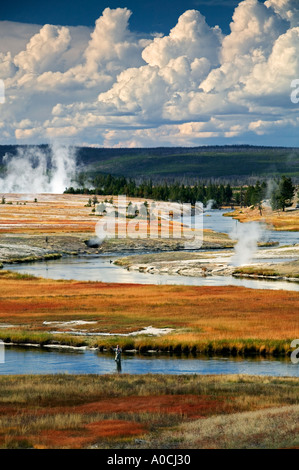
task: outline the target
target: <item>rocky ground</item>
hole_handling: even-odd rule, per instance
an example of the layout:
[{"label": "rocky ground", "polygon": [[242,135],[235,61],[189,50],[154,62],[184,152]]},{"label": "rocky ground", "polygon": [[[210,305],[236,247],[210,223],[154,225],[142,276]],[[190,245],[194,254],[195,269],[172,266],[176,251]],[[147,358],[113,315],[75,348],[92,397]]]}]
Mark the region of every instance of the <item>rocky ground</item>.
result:
[{"label": "rocky ground", "polygon": [[27,235],[5,234],[0,234],[0,262],[5,263],[21,261],[32,261],[41,259],[49,255],[77,254],[89,252],[93,252],[95,250],[88,249],[84,242],[86,235],[56,235],[52,236],[40,235]]},{"label": "rocky ground", "polygon": [[[299,245],[289,247],[277,247],[258,251],[255,255],[248,268],[245,266],[241,269],[231,264],[231,259],[233,255],[233,250],[221,251],[223,250],[214,251],[167,253],[131,256],[118,259],[115,263],[131,271],[138,271],[153,274],[162,274],[192,276],[234,275],[250,277],[271,277],[288,278],[295,281],[299,276]],[[281,259],[286,259],[286,262],[281,262]]]},{"label": "rocky ground", "polygon": [[[0,266],[10,263],[16,263],[48,260],[70,255],[96,254],[107,253],[133,253],[130,255],[119,259],[114,263],[131,271],[138,271],[150,274],[163,274],[189,276],[204,276],[219,275],[228,276],[233,275],[251,277],[273,277],[283,279],[298,280],[299,274],[299,245],[288,247],[275,247],[267,249],[259,250],[249,266],[236,267],[231,264],[231,259],[233,254],[232,243],[226,235],[209,231],[205,233],[203,245],[200,250],[187,250],[182,240],[169,239],[161,240],[145,239],[109,239],[100,244],[95,238],[90,238],[90,234],[82,233],[58,235],[52,235],[0,234]],[[147,254],[140,254],[140,252],[151,252]],[[280,262],[284,257],[287,262]],[[275,259],[281,259],[276,264]]]},{"label": "rocky ground", "polygon": [[[184,250],[186,248],[185,244],[182,240],[176,239],[111,239],[105,240],[102,244],[93,236],[89,233],[57,234],[25,234],[3,233],[0,236],[0,263],[36,261],[41,260],[46,256],[65,255],[97,254],[102,253],[114,253],[151,251],[155,252]],[[203,248],[208,249],[216,249],[229,247],[233,247],[233,242],[229,239],[227,235],[210,231],[206,231],[204,237]]]}]

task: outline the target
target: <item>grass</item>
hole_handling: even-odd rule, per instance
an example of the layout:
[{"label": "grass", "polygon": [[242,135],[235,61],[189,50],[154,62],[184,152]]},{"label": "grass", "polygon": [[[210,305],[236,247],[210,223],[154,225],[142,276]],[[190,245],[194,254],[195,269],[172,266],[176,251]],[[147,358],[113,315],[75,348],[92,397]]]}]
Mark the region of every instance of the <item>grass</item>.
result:
[{"label": "grass", "polygon": [[169,434],[169,432],[163,436],[165,442],[167,442],[167,438],[178,441],[180,446],[185,449],[199,448],[212,449],[272,449],[297,447],[299,443],[298,434],[299,405],[294,405],[285,407],[273,408],[228,415],[217,416],[182,424]]},{"label": "grass", "polygon": [[[125,349],[135,349],[142,351],[149,349],[176,351],[190,351],[208,354],[262,354],[283,355],[290,354],[290,342],[299,336],[298,325],[299,292],[257,290],[228,286],[221,287],[173,286],[138,285],[134,284],[108,284],[97,282],[55,281],[23,276],[2,271],[0,277],[0,322],[13,325],[10,330],[0,328],[0,338],[8,342],[45,344],[49,342],[58,342],[71,345],[87,345],[102,348],[114,347],[117,342]],[[124,334],[140,330],[151,325],[156,328],[173,328],[171,332],[162,336],[141,335],[137,336],[118,336],[119,333]],[[75,320],[94,321],[83,325],[44,324],[45,321],[65,322]],[[76,330],[87,333],[114,333],[114,336],[75,336]],[[59,334],[50,333],[54,328]]]},{"label": "grass", "polygon": [[233,275],[243,276],[256,277],[260,276],[265,277],[273,277],[291,279],[299,279],[299,261],[295,260],[290,262],[273,264],[272,263],[271,268],[266,268],[262,266],[256,265],[248,267],[239,267],[234,271]]},{"label": "grass", "polygon": [[30,263],[38,261],[46,261],[59,259],[63,256],[62,255],[61,253],[48,253],[50,254],[45,254],[41,256],[29,256],[18,258],[12,258],[10,261],[10,263],[20,264],[21,263]]},{"label": "grass", "polygon": [[47,233],[48,234],[54,233],[61,234],[65,233],[69,234],[74,233],[90,233],[94,232],[95,222],[94,217],[90,216],[90,211],[88,207],[84,207],[89,197],[85,195],[51,195],[50,197],[46,195],[37,195],[38,202],[26,201],[26,205],[18,205],[16,203],[21,201],[23,203],[23,195],[7,195],[7,200],[9,199],[13,204],[5,204],[1,206],[0,225],[0,233],[19,233],[17,234],[30,233],[31,235]]},{"label": "grass", "polygon": [[[298,445],[298,413],[299,381],[295,378],[283,378],[236,376],[217,376],[183,375],[179,376],[159,375],[59,375],[0,376],[0,448],[83,448],[93,446],[100,448],[156,448],[243,447],[249,445],[253,447],[277,447]],[[273,441],[269,438],[276,425],[277,429]],[[222,433],[224,427],[228,432]]]},{"label": "grass", "polygon": [[15,272],[17,271],[2,270],[4,271],[0,271],[0,280],[2,276],[2,278],[14,280],[26,280],[31,281],[29,280],[34,280],[39,279],[35,276],[30,274]]},{"label": "grass", "polygon": [[[46,260],[57,259],[64,254],[97,253],[97,248],[89,248],[85,242],[95,237],[95,230],[98,220],[86,205],[90,195],[73,195],[69,194],[57,195],[53,194],[49,195],[41,194],[37,195],[38,203],[28,200],[24,206],[23,194],[7,194],[6,196],[13,204],[1,204],[0,223],[0,263],[22,263]],[[163,250],[179,250],[185,247],[185,240],[181,238],[147,238],[135,239],[128,237],[126,238],[105,239],[100,248],[100,252],[144,250],[158,251]],[[210,230],[205,230],[203,234],[203,246],[207,248],[224,248],[233,247],[233,243],[226,234],[219,234]],[[148,226],[146,222],[140,225],[140,234],[147,235]],[[119,221],[119,230],[126,230],[128,221]],[[128,198],[133,204],[144,200],[137,198]],[[111,196],[98,196],[99,202]]]},{"label": "grass", "polygon": [[273,211],[269,208],[264,208],[261,216],[258,208],[242,208],[226,214],[227,216],[231,216],[241,222],[250,222],[255,221],[262,222],[269,226],[270,229],[281,231],[299,231],[299,212],[298,210],[277,211]]}]

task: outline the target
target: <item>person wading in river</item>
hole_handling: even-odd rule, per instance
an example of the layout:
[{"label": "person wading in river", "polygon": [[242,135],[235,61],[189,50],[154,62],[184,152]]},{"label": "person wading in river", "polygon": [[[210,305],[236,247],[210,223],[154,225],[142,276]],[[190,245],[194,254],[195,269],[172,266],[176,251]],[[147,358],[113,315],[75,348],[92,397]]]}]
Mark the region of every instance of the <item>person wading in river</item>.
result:
[{"label": "person wading in river", "polygon": [[122,350],[119,346],[118,344],[115,350],[115,360],[116,362],[120,362],[121,360],[121,354]]}]

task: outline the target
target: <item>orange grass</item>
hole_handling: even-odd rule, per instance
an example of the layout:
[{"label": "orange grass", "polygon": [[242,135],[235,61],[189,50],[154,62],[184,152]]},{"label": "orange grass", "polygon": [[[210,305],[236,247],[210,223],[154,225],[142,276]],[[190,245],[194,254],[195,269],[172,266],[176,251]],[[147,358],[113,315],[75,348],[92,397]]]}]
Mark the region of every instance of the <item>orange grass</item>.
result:
[{"label": "orange grass", "polygon": [[[126,438],[146,433],[146,427],[142,424],[130,421],[108,419],[106,420],[96,421],[82,426],[77,429],[65,429],[61,430],[51,429],[43,430],[36,434],[31,434],[11,436],[10,439],[14,446],[23,447],[25,441],[35,448],[40,449],[49,448],[53,449],[58,448],[65,448],[78,449],[85,447],[103,439],[107,440]],[[0,445],[5,441],[5,437],[0,435]]]},{"label": "orange grass", "polygon": [[0,206],[0,232],[5,233],[34,233],[93,232],[97,218],[91,215],[91,207],[85,207],[90,196],[84,195],[37,195],[38,202],[34,204],[33,197],[24,202],[24,195],[6,195],[7,202],[12,201],[13,205],[5,204]]},{"label": "orange grass", "polygon": [[[23,194],[6,194],[6,201],[13,204],[0,204],[0,233],[27,233],[31,234],[46,233],[87,233],[94,232],[96,223],[101,219],[96,213],[92,213],[93,207],[86,207],[88,200],[93,197],[89,195],[51,194],[41,194],[28,196],[26,201]],[[140,233],[148,230],[146,222],[140,222]],[[133,204],[144,200],[137,198],[128,198],[127,202],[131,201]],[[126,221],[122,224],[120,219],[119,224],[120,231],[122,225],[129,223],[135,225],[134,220]],[[103,201],[111,196],[97,196],[99,202]],[[117,197],[113,197],[114,203],[117,203]],[[36,195],[38,203],[33,202]]]},{"label": "orange grass", "polygon": [[244,208],[235,210],[235,212],[230,214],[233,218],[237,219],[241,222],[247,222],[256,221],[263,222],[273,228],[279,231],[283,230],[294,231],[299,231],[299,211],[273,211],[269,208],[264,208],[261,216],[258,208],[250,209],[252,208]]},{"label": "orange grass", "polygon": [[119,398],[109,398],[111,399],[75,407],[75,412],[91,413],[91,412],[114,413],[155,413],[176,414],[183,415],[189,418],[198,418],[214,412],[223,409],[225,405],[224,400],[216,400],[205,396],[189,395],[163,395],[161,396],[151,396],[150,399],[146,396],[132,396],[129,400],[123,397]]},{"label": "orange grass", "polygon": [[24,405],[13,405],[8,403],[0,408],[0,412],[1,416],[12,416],[21,414],[23,415],[34,416],[70,414],[90,414],[100,413],[104,414],[121,413],[132,414],[137,413],[176,414],[183,415],[189,418],[196,419],[217,412],[228,410],[229,404],[223,399],[217,399],[202,395],[192,395],[194,394],[179,395],[175,394],[171,395],[167,395],[149,396],[139,396],[121,397],[116,397],[104,398],[95,402],[85,403],[81,405],[67,406],[51,406],[47,405],[36,408],[36,406],[24,408]]},{"label": "orange grass", "polygon": [[[147,326],[176,328],[176,332],[166,335],[169,339],[173,338],[176,342],[192,340],[225,340],[253,338],[261,339],[282,340],[293,339],[299,337],[298,322],[299,292],[254,290],[240,287],[226,286],[222,287],[164,286],[125,284],[109,284],[93,282],[59,281],[38,279],[30,280],[22,280],[6,279],[4,275],[0,280],[0,322],[13,324],[41,331],[49,328],[41,322],[46,321],[95,320],[96,324],[84,325],[84,329],[89,329],[118,333],[129,332]],[[0,335],[6,334],[4,329]]]},{"label": "orange grass", "polygon": [[[94,233],[96,224],[101,219],[96,213],[92,213],[92,207],[85,207],[88,201],[93,196],[87,195],[72,195],[66,194],[60,195],[50,194],[52,195],[37,194],[38,203],[33,202],[33,197],[24,204],[23,195],[18,195],[7,195],[7,201],[12,201],[13,205],[9,204],[0,205],[0,233],[27,233],[31,234],[55,233],[59,234],[68,233]],[[116,223],[115,232],[120,238],[126,235],[128,224],[133,232],[137,231],[139,235],[143,237],[150,233],[150,226],[148,222],[144,220],[137,222],[133,220],[119,219],[118,223]],[[173,225],[182,226],[176,222],[160,222],[165,225],[164,232],[170,225],[170,237],[173,230]],[[135,203],[143,200],[136,198],[128,198],[126,202],[131,202]],[[98,201],[104,201],[108,196],[98,196]],[[158,232],[161,233],[162,227],[158,226]],[[114,197],[114,202],[117,203],[117,197]]]},{"label": "orange grass", "polygon": [[80,448],[104,438],[115,439],[115,438],[136,436],[142,434],[146,431],[145,426],[135,422],[120,420],[111,420],[113,419],[93,422],[86,425],[79,429],[65,430],[46,430],[41,432],[38,438],[35,436],[28,436],[38,441],[46,447],[55,448]]}]

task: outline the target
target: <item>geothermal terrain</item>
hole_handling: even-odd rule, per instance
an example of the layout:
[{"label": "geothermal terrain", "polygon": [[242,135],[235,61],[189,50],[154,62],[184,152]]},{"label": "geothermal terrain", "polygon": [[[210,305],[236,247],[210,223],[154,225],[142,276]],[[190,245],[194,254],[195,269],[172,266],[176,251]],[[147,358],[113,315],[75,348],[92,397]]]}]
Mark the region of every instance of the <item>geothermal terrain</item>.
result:
[{"label": "geothermal terrain", "polygon": [[[115,284],[112,292],[112,303],[106,302],[105,293],[113,285],[105,283],[105,277],[90,290],[89,283],[82,283],[77,287],[78,297],[73,304],[60,298],[60,284],[53,280],[43,281],[7,271],[7,265],[48,261],[62,258],[66,261],[75,257],[104,254],[112,256],[110,262],[122,270],[141,273],[149,279],[163,279],[163,275],[174,275],[178,282],[186,276],[205,278],[210,276],[260,278],[297,283],[299,278],[299,245],[277,246],[270,242],[260,243],[262,249],[254,248],[250,263],[240,266],[235,262],[238,251],[244,252],[249,248],[225,234],[209,230],[194,230],[201,243],[199,248],[187,248],[181,238],[146,238],[148,220],[141,220],[139,228],[143,238],[108,238],[101,241],[97,236],[97,224],[105,219],[89,202],[89,196],[84,195],[26,194],[7,194],[0,213],[0,265],[2,269],[1,277],[11,295],[19,278],[29,283],[32,300],[31,312],[25,314],[27,293],[13,306],[7,305],[3,311],[3,322],[13,325],[11,331],[6,330],[7,338],[19,342],[17,332],[25,328],[26,332],[22,342],[29,341],[33,332],[47,332],[46,342],[53,341],[51,324],[56,326],[55,343],[58,339],[57,333],[62,332],[59,341],[68,344],[82,343],[98,347],[110,348],[115,340],[114,336],[105,339],[104,333],[125,334],[121,340],[125,347],[125,335],[139,331],[143,338],[150,326],[156,328],[158,337],[163,333],[163,340],[156,338],[155,349],[175,347],[181,342],[182,328],[191,328],[190,333],[186,331],[182,334],[188,350],[194,348],[205,351],[208,340],[235,340],[240,334],[240,351],[250,336],[251,330],[245,331],[251,321],[255,321],[255,348],[259,350],[263,336],[264,320],[273,310],[272,303],[268,304],[269,294],[267,290],[258,293],[262,306],[252,301],[252,290],[230,286],[210,287],[193,287],[177,286],[179,294],[174,296],[175,287],[163,286],[138,286],[138,296],[131,297],[129,285]],[[281,351],[289,352],[288,338],[292,337],[293,319],[288,324],[288,331],[282,336],[286,315],[294,315],[292,303],[298,294],[278,291],[274,295],[279,295],[277,319],[281,308],[285,310],[276,334],[273,330],[265,338],[267,351],[274,351],[269,342],[271,338],[281,342]],[[190,317],[189,306],[184,304],[189,291],[193,292],[198,303],[204,305],[199,292],[208,293],[206,313],[219,294],[218,307],[215,312],[216,329],[201,323]],[[177,298],[180,305],[178,311],[184,312],[184,324],[166,320],[164,306],[157,308],[158,318],[151,314],[150,304],[144,296],[146,291],[150,297],[158,295],[167,303],[168,295],[172,299]],[[243,317],[244,323],[235,325],[229,316],[240,310],[244,297],[248,297],[247,312],[252,319]],[[93,294],[95,287],[100,290],[104,303],[94,308]],[[292,219],[293,227],[298,221],[294,213],[299,211],[291,211],[280,216],[279,221]],[[48,286],[53,293],[57,291],[58,309],[46,295]],[[46,311],[40,310],[38,299],[40,290],[45,292]],[[131,219],[119,218],[118,234],[128,227]],[[109,313],[115,310],[122,312],[118,328]],[[136,336],[128,342],[138,349],[144,345]],[[81,305],[85,294],[90,311],[87,316]],[[223,308],[228,300],[230,308],[228,319],[223,316]],[[71,292],[74,288],[73,281],[65,281],[65,288]],[[73,306],[68,313],[62,314],[68,303]],[[173,221],[173,232],[182,224]],[[178,307],[175,301],[171,312],[172,316]],[[260,311],[265,308],[266,316],[260,318]],[[133,205],[144,201],[132,198]],[[145,349],[154,346],[145,340]],[[272,227],[274,222],[272,211],[269,215]],[[258,215],[251,210],[251,216],[257,219]],[[99,197],[99,204],[108,197]],[[118,201],[114,196],[112,204],[117,205]],[[139,309],[134,307],[134,297]],[[221,328],[228,329],[226,335]],[[12,314],[13,309],[20,313]],[[217,329],[222,332],[219,337]]]},{"label": "geothermal terrain", "polygon": [[[95,228],[102,218],[88,201],[90,196],[58,194],[5,194],[5,203],[0,206],[0,337],[8,347],[34,347],[41,350],[72,348],[80,352],[88,350],[107,355],[118,343],[128,353],[199,355],[238,358],[241,364],[245,357],[274,358],[289,361],[292,340],[298,337],[298,292],[225,286],[144,285],[45,279],[8,270],[8,264],[35,263],[62,258],[66,260],[88,255],[110,254],[120,270],[137,271],[152,279],[163,274],[174,274],[179,281],[182,277],[233,276],[263,277],[298,282],[298,245],[278,247],[268,242],[262,251],[256,249],[250,265],[237,266],[232,263],[239,242],[218,231],[204,230],[202,248],[186,250],[181,239],[139,239],[111,238],[100,243]],[[298,446],[298,378],[241,375],[132,375],[126,374],[90,375],[0,375],[0,448],[128,448],[170,449],[205,448],[286,448]],[[298,210],[281,214],[264,214],[265,219],[284,227],[291,221],[292,227],[298,230]],[[258,214],[252,211],[246,217],[259,220]],[[147,224],[144,220],[139,228],[146,234]],[[121,226],[125,228],[129,220],[122,219]],[[142,201],[131,199],[134,204]]]},{"label": "geothermal terrain", "polygon": [[[5,203],[0,206],[0,263],[21,262],[55,259],[62,256],[107,253],[124,253],[131,252],[131,256],[119,259],[115,263],[131,271],[140,271],[151,274],[160,274],[164,273],[189,276],[230,275],[266,276],[296,280],[299,275],[298,263],[299,245],[281,247],[273,246],[269,243],[264,243],[265,248],[261,251],[253,251],[249,266],[237,266],[234,261],[237,242],[226,234],[206,229],[202,234],[202,243],[199,251],[194,248],[190,251],[186,250],[186,245],[180,238],[130,238],[108,238],[100,242],[96,235],[96,224],[104,218],[88,203],[90,196],[86,195],[24,194],[6,194]],[[299,210],[282,213],[263,212],[263,221],[280,230],[299,230]],[[231,215],[244,221],[258,221],[262,219],[256,211],[244,211],[240,214],[237,210]],[[144,201],[131,197],[128,201],[135,205]],[[294,258],[293,261],[275,263],[275,259],[280,260]],[[120,223],[123,229],[130,221],[122,219]],[[98,201],[110,200],[111,196],[99,197]],[[140,230],[146,231],[146,222],[142,222]],[[149,250],[152,254],[138,254]],[[239,246],[239,250],[244,251],[246,247]],[[117,204],[117,196],[111,199]]]}]

